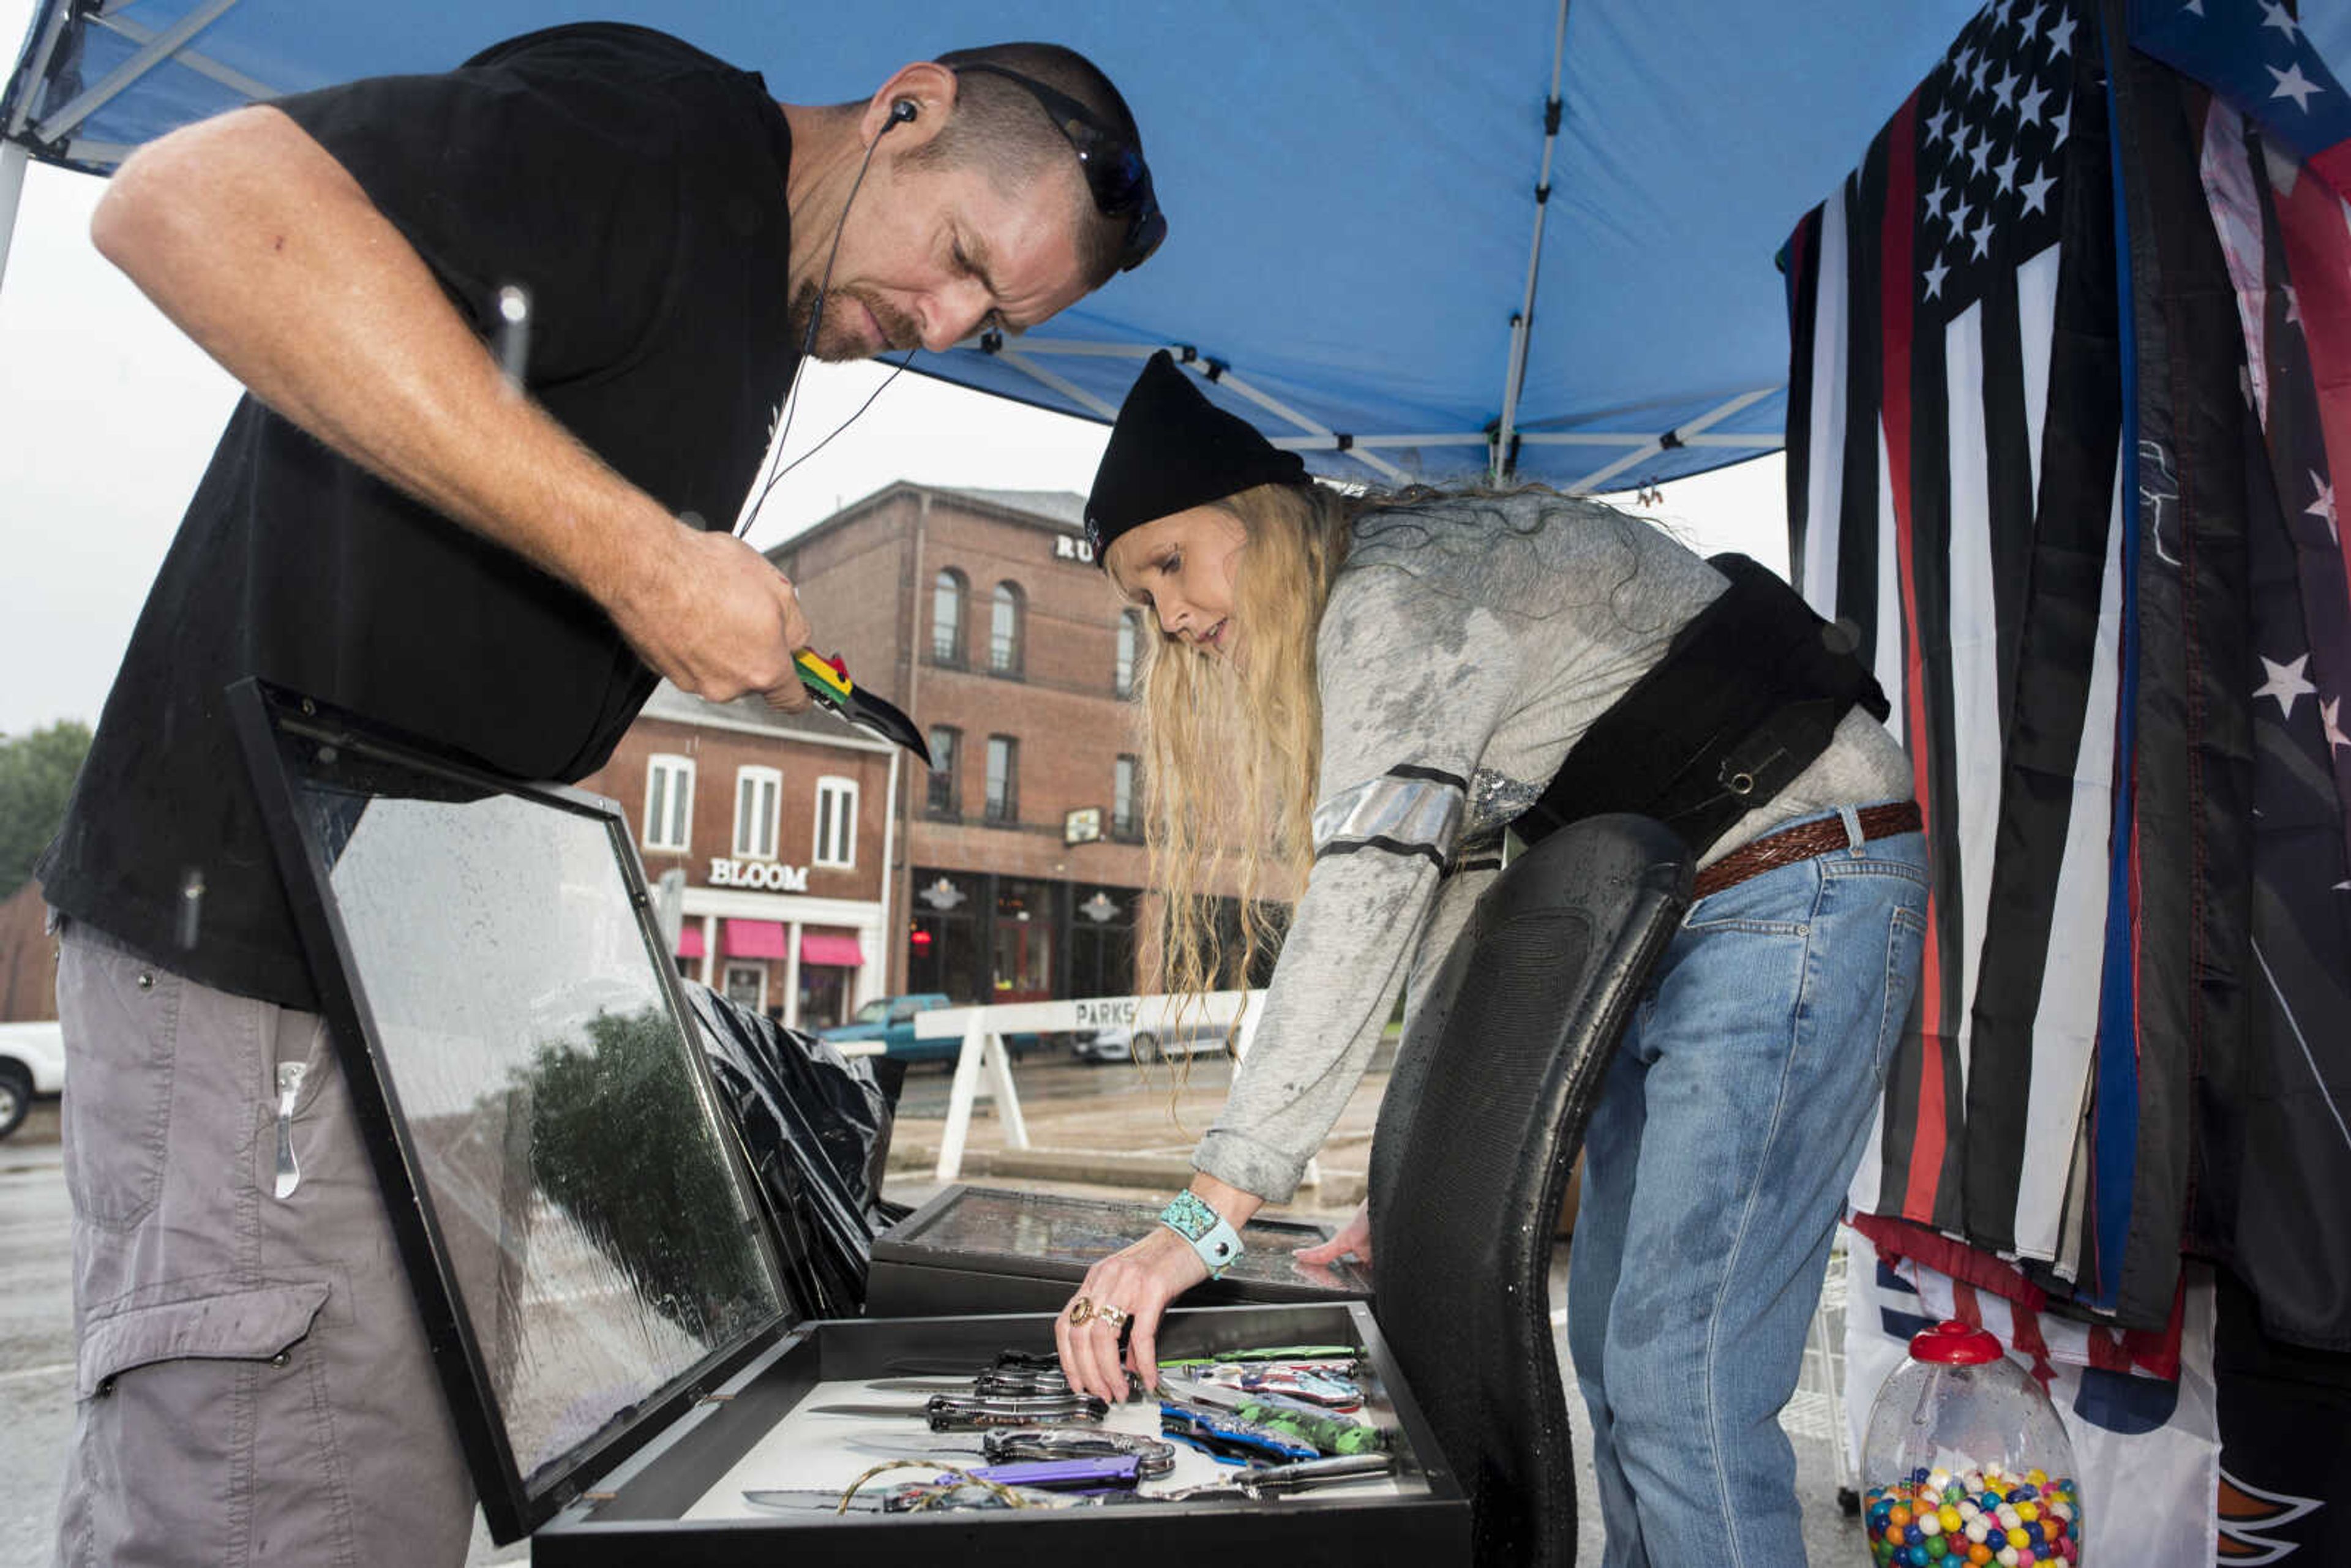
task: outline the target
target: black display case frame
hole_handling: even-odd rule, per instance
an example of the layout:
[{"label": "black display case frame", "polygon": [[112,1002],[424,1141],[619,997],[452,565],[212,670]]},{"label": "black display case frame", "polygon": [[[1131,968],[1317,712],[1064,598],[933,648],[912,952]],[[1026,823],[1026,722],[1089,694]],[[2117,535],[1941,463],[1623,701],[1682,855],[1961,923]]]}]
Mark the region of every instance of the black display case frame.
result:
[{"label": "black display case frame", "polygon": [[[1034,1313],[802,1321],[790,1303],[773,1250],[758,1227],[752,1175],[718,1103],[674,966],[667,964],[628,822],[615,803],[576,789],[503,778],[427,743],[284,688],[249,680],[231,689],[231,706],[326,1018],[467,1462],[496,1541],[531,1535],[533,1561],[576,1568],[654,1562],[713,1565],[933,1563],[1019,1565],[1113,1555],[1123,1568],[1195,1568],[1207,1552],[1274,1552],[1291,1563],[1466,1561],[1469,1509],[1362,1301],[1179,1308],[1167,1315],[1160,1341],[1163,1355],[1211,1354],[1266,1344],[1349,1343],[1362,1349],[1367,1394],[1393,1412],[1398,1469],[1393,1489],[1311,1494],[1270,1503],[1220,1499],[1140,1507],[967,1511],[876,1517],[812,1514],[689,1521],[678,1516],[820,1381],[878,1376],[898,1362],[967,1359],[976,1365],[1003,1348],[1051,1349],[1052,1316]],[[739,1218],[780,1306],[734,1332],[528,1478],[517,1462],[486,1350],[471,1319],[401,1097],[401,1084],[340,910],[315,806],[305,815],[303,783],[323,767],[348,773],[353,800],[373,805],[363,786],[371,771],[432,781],[426,800],[471,802],[495,796],[595,826],[606,841],[665,1018],[688,1061],[684,1091],[725,1134],[716,1143]]]}]

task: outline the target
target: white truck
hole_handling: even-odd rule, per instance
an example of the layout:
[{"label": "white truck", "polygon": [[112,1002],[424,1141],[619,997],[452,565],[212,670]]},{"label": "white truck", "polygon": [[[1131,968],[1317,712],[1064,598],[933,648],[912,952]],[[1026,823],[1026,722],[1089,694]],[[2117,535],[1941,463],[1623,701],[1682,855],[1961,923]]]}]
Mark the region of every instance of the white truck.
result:
[{"label": "white truck", "polygon": [[0,1138],[5,1138],[22,1124],[36,1097],[55,1096],[63,1091],[66,1063],[60,1023],[54,1021],[0,1023]]}]

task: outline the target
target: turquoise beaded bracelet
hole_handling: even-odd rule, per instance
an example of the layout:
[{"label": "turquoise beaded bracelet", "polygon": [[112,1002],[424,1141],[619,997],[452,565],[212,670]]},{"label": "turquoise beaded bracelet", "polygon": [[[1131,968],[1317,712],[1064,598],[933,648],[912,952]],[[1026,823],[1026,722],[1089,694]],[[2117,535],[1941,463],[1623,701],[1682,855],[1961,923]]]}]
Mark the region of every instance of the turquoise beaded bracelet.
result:
[{"label": "turquoise beaded bracelet", "polygon": [[1184,1238],[1207,1266],[1210,1279],[1219,1278],[1245,1249],[1237,1232],[1208,1203],[1188,1189],[1179,1193],[1160,1213],[1159,1221]]}]

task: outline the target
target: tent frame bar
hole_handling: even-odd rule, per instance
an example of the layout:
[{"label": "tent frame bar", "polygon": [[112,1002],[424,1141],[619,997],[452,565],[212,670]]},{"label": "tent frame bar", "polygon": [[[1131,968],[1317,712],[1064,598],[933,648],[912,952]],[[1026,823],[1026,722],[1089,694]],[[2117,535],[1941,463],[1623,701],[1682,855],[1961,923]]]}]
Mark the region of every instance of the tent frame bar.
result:
[{"label": "tent frame bar", "polygon": [[[1115,420],[1116,408],[1035,362],[1034,355],[1144,359],[1165,349],[1187,369],[1307,433],[1301,436],[1270,438],[1278,449],[1344,451],[1393,485],[1409,485],[1412,476],[1395,465],[1356,448],[1374,443],[1342,436],[1232,372],[1228,364],[1200,354],[1195,346],[1180,344],[1123,344],[1062,339],[1006,339],[991,334],[972,338],[958,345],[988,353],[1107,422]],[[1386,438],[1377,444],[1400,445],[1408,444]]]},{"label": "tent frame bar", "polygon": [[997,349],[994,356],[1106,421],[1114,421],[1118,410],[1099,398],[1039,364],[1026,353],[1009,347]]},{"label": "tent frame bar", "polygon": [[[995,352],[1006,355],[1015,350],[1029,354],[1041,353],[1071,357],[1100,357],[1144,359],[1165,348],[1180,359],[1194,351],[1181,344],[1123,343],[1069,339],[1055,339],[1025,335],[1004,340]],[[957,347],[989,351],[986,334],[966,338]]]},{"label": "tent frame bar", "polygon": [[[180,48],[174,56],[182,65],[257,103],[280,96],[280,90],[216,61],[191,48]],[[89,20],[138,45],[148,45],[158,36],[157,30],[104,10],[91,16]]]},{"label": "tent frame bar", "polygon": [[[1778,388],[1767,387],[1738,395],[1675,433],[1669,433],[1680,445],[1699,444],[1708,427],[1771,395]],[[1625,455],[1572,484],[1570,493],[1583,494],[1592,492],[1610,478],[1636,463],[1656,448],[1645,446]],[[1702,444],[1716,444],[1712,440]]]},{"label": "tent frame bar", "polygon": [[1508,477],[1516,464],[1513,444],[1516,415],[1531,346],[1533,316],[1552,185],[1552,175],[1562,113],[1562,85],[1569,0],[1559,0],[1556,16],[1553,62],[1549,95],[1545,102],[1544,132],[1538,181],[1534,192],[1535,214],[1521,306],[1510,321],[1510,341],[1499,415],[1493,444],[1489,476],[1497,485]]},{"label": "tent frame bar", "polygon": [[85,90],[34,127],[34,134],[43,142],[55,142],[68,134],[95,111],[176,54],[180,47],[236,4],[238,0],[204,0],[171,26],[154,35],[107,78]]},{"label": "tent frame bar", "polygon": [[[1487,431],[1340,435],[1234,374],[1228,366],[1185,344],[1124,343],[1074,339],[975,337],[957,346],[987,351],[1100,419],[1115,420],[1115,408],[1038,363],[1034,355],[1141,360],[1165,349],[1188,369],[1300,428],[1305,434],[1268,437],[1276,449],[1301,452],[1343,451],[1394,485],[1410,484],[1412,476],[1372,455],[1381,449],[1483,447],[1503,452],[1510,446]],[[1622,456],[1570,486],[1573,493],[1584,493],[1651,454],[1681,446],[1768,453],[1785,444],[1782,433],[1714,434],[1709,427],[1785,388],[1783,382],[1740,393],[1684,424],[1656,433],[1635,431],[1512,431],[1511,441],[1523,445],[1598,446],[1622,449]],[[1511,464],[1492,474],[1497,480],[1508,476]]]},{"label": "tent frame bar", "polygon": [[1367,452],[1356,452],[1352,435],[1343,442],[1339,434],[1246,382],[1227,369],[1219,370],[1209,361],[1196,360],[1186,361],[1186,368],[1305,431],[1311,438],[1329,444],[1326,449],[1342,450],[1393,485],[1405,486],[1411,483],[1411,476],[1400,468]]}]

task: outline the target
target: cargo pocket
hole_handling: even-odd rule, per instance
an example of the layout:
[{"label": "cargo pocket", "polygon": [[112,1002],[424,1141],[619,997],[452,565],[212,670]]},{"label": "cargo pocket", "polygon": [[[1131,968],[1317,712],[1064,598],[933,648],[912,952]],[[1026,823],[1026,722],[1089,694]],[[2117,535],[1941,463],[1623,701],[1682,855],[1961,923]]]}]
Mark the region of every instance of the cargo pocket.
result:
[{"label": "cargo pocket", "polygon": [[125,1311],[92,1322],[83,1336],[77,1358],[77,1398],[110,1396],[121,1375],[155,1364],[183,1360],[277,1361],[308,1334],[329,1291],[327,1283],[315,1282],[270,1286]]},{"label": "cargo pocket", "polygon": [[78,1416],[61,1517],[61,1561],[78,1565],[138,1562],[350,1563],[356,1562],[321,1354],[308,1342],[330,1291],[325,1281],[266,1286],[123,1311],[88,1324],[76,1363]]}]

